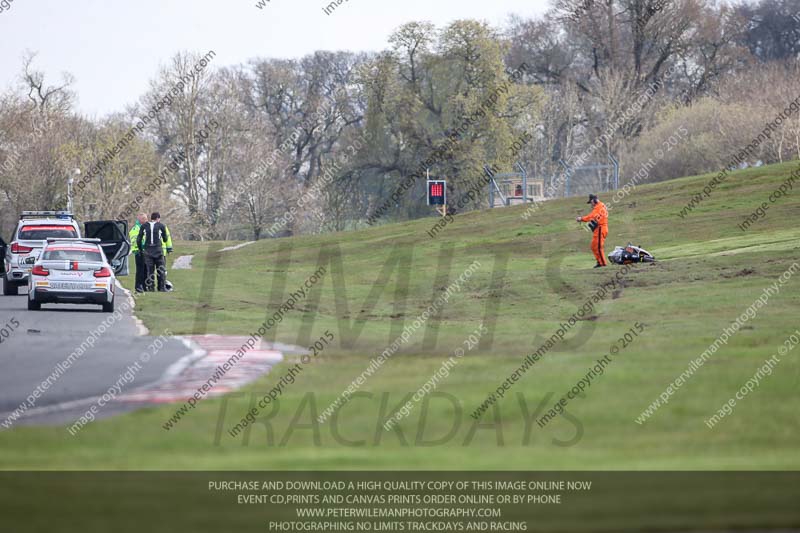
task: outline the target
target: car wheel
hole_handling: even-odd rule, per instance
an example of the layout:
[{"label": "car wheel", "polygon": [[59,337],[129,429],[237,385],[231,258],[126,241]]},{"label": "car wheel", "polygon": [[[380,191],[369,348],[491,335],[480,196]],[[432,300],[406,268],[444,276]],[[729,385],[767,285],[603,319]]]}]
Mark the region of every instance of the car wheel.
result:
[{"label": "car wheel", "polygon": [[113,300],[109,303],[104,303],[102,304],[103,312],[108,313],[113,313],[115,308],[115,299],[111,299]]},{"label": "car wheel", "polygon": [[27,307],[29,311],[37,311],[41,310],[41,303],[38,302],[29,298],[28,299],[28,303]]},{"label": "car wheel", "polygon": [[3,294],[7,296],[13,296],[18,295],[18,290],[19,286],[16,284],[8,280],[7,276],[3,276]]}]

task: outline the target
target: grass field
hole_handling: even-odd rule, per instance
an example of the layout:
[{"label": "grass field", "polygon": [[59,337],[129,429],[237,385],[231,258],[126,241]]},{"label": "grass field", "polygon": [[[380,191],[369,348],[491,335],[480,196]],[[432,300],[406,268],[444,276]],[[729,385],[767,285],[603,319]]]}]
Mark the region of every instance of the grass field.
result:
[{"label": "grass field", "polygon": [[[635,265],[608,295],[476,422],[469,414],[620,268],[593,269],[589,234],[574,222],[575,215],[588,212],[584,197],[545,202],[527,221],[522,218],[524,206],[458,215],[435,239],[426,235],[436,218],[382,226],[355,232],[265,241],[219,255],[220,243],[177,243],[177,255],[194,254],[194,271],[170,271],[177,292],[140,299],[136,311],[152,332],[246,334],[256,330],[322,264],[328,271],[267,338],[307,346],[329,330],[336,339],[300,373],[280,398],[277,411],[263,410],[269,420],[234,438],[225,433],[287,372],[288,362],[238,395],[204,401],[168,432],[162,427],[176,406],[153,407],[90,425],[74,438],[63,429],[22,427],[0,433],[0,469],[252,469],[683,470],[798,469],[800,348],[787,354],[769,377],[711,430],[704,424],[800,326],[800,276],[795,275],[644,424],[634,421],[761,293],[800,259],[800,192],[795,190],[771,206],[765,217],[745,232],[736,227],[798,167],[796,162],[736,172],[685,219],[676,215],[711,176],[691,177],[637,188],[628,198],[612,206],[606,253],[630,240],[652,251],[660,261],[653,265]],[[363,384],[361,394],[342,407],[336,422],[314,423],[316,418],[343,390],[475,260],[481,266],[435,317],[413,333],[407,343]],[[565,415],[540,428],[531,417],[546,399],[548,408],[580,380],[637,321],[644,329],[580,398],[570,401]],[[395,431],[384,431],[378,418],[401,406],[404,397],[420,388],[483,322],[489,331],[438,384],[428,406],[419,403]]]}]

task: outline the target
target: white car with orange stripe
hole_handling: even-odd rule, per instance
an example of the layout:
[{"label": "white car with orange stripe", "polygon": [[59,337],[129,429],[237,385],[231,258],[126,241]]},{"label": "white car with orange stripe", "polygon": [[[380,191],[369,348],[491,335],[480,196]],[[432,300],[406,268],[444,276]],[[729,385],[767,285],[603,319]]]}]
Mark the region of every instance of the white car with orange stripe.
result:
[{"label": "white car with orange stripe", "polygon": [[61,303],[98,304],[102,306],[104,312],[114,312],[116,281],[113,268],[105,256],[100,239],[58,239],[50,238],[32,268],[30,274],[28,310],[40,310],[42,304]]}]

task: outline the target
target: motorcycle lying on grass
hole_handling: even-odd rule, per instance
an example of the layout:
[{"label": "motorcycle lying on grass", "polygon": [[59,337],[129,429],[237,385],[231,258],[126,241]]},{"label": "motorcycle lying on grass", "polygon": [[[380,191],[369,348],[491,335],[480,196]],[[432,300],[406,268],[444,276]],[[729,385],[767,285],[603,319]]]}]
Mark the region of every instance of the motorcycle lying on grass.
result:
[{"label": "motorcycle lying on grass", "polygon": [[650,263],[655,262],[655,257],[648,251],[638,246],[629,243],[624,247],[618,246],[608,255],[608,259],[613,263],[622,265],[636,263]]}]

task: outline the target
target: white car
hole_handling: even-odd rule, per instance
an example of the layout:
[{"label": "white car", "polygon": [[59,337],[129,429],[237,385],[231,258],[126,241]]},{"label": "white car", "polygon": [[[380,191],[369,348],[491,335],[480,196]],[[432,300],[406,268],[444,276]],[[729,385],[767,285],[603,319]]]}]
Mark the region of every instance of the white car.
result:
[{"label": "white car", "polygon": [[[65,211],[24,211],[8,246],[0,242],[5,267],[2,273],[3,295],[17,295],[20,287],[28,284],[30,272],[40,255],[49,238],[82,238],[79,226],[73,215]],[[127,236],[127,221],[91,221],[84,224],[85,231],[83,237],[101,239],[101,245],[114,270],[117,275],[128,275],[128,255],[130,251],[130,243]]]},{"label": "white car", "polygon": [[100,304],[105,312],[114,312],[116,281],[114,271],[103,250],[100,239],[64,239],[50,238],[32,268],[30,275],[28,302],[28,310],[40,310],[42,304],[61,303]]},{"label": "white car", "polygon": [[30,271],[48,237],[71,238],[76,238],[80,237],[79,227],[72,215],[65,212],[46,212],[24,211],[20,218],[4,257],[3,295],[17,295],[19,287],[27,284]]}]

